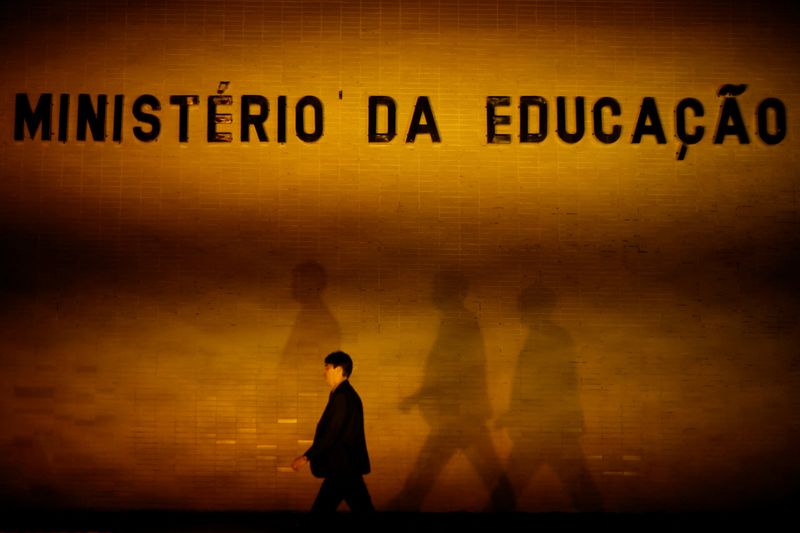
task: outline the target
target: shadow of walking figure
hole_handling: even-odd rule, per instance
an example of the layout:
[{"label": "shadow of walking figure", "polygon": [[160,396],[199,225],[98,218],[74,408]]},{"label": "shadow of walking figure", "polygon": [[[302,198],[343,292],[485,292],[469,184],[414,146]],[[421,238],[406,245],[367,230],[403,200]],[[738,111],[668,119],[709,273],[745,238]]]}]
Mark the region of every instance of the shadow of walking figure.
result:
[{"label": "shadow of walking figure", "polygon": [[340,327],[323,298],[323,293],[327,285],[327,275],[323,266],[315,261],[308,261],[297,265],[292,269],[292,296],[301,306],[295,318],[294,324],[281,356],[281,369],[290,371],[309,380],[310,390],[317,390],[320,372],[320,357],[340,347],[341,339]]},{"label": "shadow of walking figure", "polygon": [[430,427],[430,431],[412,471],[408,477],[402,490],[390,503],[392,509],[418,510],[444,467],[458,451],[463,452],[491,494],[490,509],[508,508],[514,495],[494,448],[487,425],[491,410],[486,379],[487,366],[483,341],[476,316],[463,305],[469,282],[458,272],[445,272],[435,275],[431,299],[441,314],[441,322],[436,339],[427,358],[423,383],[417,392],[401,402],[400,409],[406,411],[416,405]]},{"label": "shadow of walking figure", "polygon": [[556,299],[555,294],[549,289],[535,285],[525,289],[518,298],[522,322],[528,326],[529,332],[517,361],[509,412],[499,418],[498,425],[507,428],[513,443],[507,470],[518,499],[541,466],[549,465],[568,491],[577,511],[602,511],[601,498],[585,462],[580,441],[583,430],[583,415],[579,396],[575,349],[570,334],[552,320]]},{"label": "shadow of walking figure", "polygon": [[281,356],[279,366],[281,375],[278,384],[278,420],[294,422],[281,424],[286,430],[280,432],[279,458],[282,464],[288,464],[297,454],[297,441],[314,434],[318,406],[324,403],[326,393],[319,385],[322,368],[320,361],[324,355],[340,348],[341,340],[340,326],[322,297],[327,284],[327,274],[322,265],[315,261],[308,261],[296,265],[292,271],[292,296],[300,306]]}]

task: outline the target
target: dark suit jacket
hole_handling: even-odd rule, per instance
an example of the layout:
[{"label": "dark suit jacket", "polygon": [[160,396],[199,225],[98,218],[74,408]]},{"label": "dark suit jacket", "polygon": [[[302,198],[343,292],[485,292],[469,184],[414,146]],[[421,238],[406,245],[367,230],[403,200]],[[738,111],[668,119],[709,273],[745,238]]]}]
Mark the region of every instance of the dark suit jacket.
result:
[{"label": "dark suit jacket", "polygon": [[331,393],[326,407],[317,425],[313,443],[304,455],[309,459],[312,473],[316,478],[361,475],[371,472],[365,439],[362,401],[347,379],[343,380]]}]

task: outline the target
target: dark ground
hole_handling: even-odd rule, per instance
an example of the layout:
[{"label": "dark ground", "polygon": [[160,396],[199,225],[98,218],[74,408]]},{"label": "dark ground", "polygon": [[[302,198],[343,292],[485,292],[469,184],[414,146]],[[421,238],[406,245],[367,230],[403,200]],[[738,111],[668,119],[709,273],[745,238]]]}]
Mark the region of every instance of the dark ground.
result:
[{"label": "dark ground", "polygon": [[793,512],[766,509],[719,513],[601,513],[595,514],[527,513],[481,514],[475,513],[379,513],[369,516],[356,516],[342,512],[329,516],[317,516],[306,513],[250,512],[125,511],[57,511],[6,509],[0,516],[0,532],[133,532],[137,531],[197,533],[240,532],[298,532],[364,531],[384,533],[443,533],[484,532],[489,533],[598,531],[633,532],[797,531],[800,524]]}]

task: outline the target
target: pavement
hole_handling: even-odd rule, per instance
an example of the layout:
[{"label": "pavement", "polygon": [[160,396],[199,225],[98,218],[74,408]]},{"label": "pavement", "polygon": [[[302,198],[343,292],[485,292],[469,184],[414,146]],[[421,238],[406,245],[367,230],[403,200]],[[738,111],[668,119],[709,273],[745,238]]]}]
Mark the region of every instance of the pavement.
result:
[{"label": "pavement", "polygon": [[667,532],[786,531],[799,530],[797,518],[784,510],[768,509],[753,509],[718,512],[668,513],[392,513],[379,512],[369,515],[356,515],[346,512],[325,515],[291,512],[206,512],[184,511],[117,511],[21,509],[6,508],[0,512],[0,532],[83,532],[90,533],[113,532],[248,533],[252,532],[279,533],[302,533],[306,532],[329,533],[333,531],[389,533],[465,533],[590,532],[603,531],[648,533]]}]

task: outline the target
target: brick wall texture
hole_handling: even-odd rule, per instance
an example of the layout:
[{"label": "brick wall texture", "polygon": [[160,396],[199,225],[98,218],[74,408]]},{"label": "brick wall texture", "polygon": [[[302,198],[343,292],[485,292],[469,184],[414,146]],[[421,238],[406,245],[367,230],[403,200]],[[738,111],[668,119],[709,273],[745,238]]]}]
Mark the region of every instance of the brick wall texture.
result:
[{"label": "brick wall texture", "polygon": [[[799,75],[798,17],[789,2],[488,1],[484,0],[178,1],[29,0],[0,6],[0,263],[0,494],[6,502],[47,507],[304,510],[312,503],[320,481],[288,464],[307,448],[328,396],[321,359],[340,348],[356,360],[351,381],[363,400],[373,472],[366,478],[377,508],[445,511],[511,508],[533,511],[732,509],[784,499],[798,488],[800,429],[798,149]],[[397,135],[391,142],[368,142],[368,100],[380,94],[396,101]],[[538,95],[547,101],[547,136],[540,142],[519,142],[521,97]],[[15,139],[19,93],[35,108],[42,95],[52,94],[51,140],[23,123],[23,139]],[[261,95],[268,99],[267,142],[241,140],[242,96]],[[105,137],[78,139],[80,95],[107,95]],[[323,103],[323,135],[313,143],[297,137],[295,106],[307,94]],[[138,139],[133,128],[152,129],[134,116],[135,100],[148,93],[158,99],[159,136],[150,142]],[[700,101],[704,112],[687,111],[687,130],[706,129],[680,161],[676,106],[687,97]],[[406,143],[417,97],[427,96],[441,140],[423,131]],[[216,132],[231,133],[231,142],[208,142],[209,95],[231,96]],[[487,142],[487,96],[508,96],[496,132],[511,135],[507,144]],[[603,143],[596,134],[593,107],[603,96],[615,99],[621,112],[601,108],[603,131],[622,128],[617,142]],[[186,107],[188,142],[179,141],[179,107],[169,95],[199,95],[197,104]],[[577,131],[576,97],[584,97],[584,138],[571,144],[558,135]],[[120,142],[112,139],[116,95],[122,95]],[[741,115],[725,114],[724,84],[747,85],[727,92]],[[286,142],[279,143],[280,96],[285,96]],[[540,127],[537,107],[524,108],[533,133]],[[566,124],[559,128],[557,98],[565,96]],[[314,111],[303,110],[305,132],[314,132]],[[388,128],[386,108],[379,108],[377,129]]]}]

